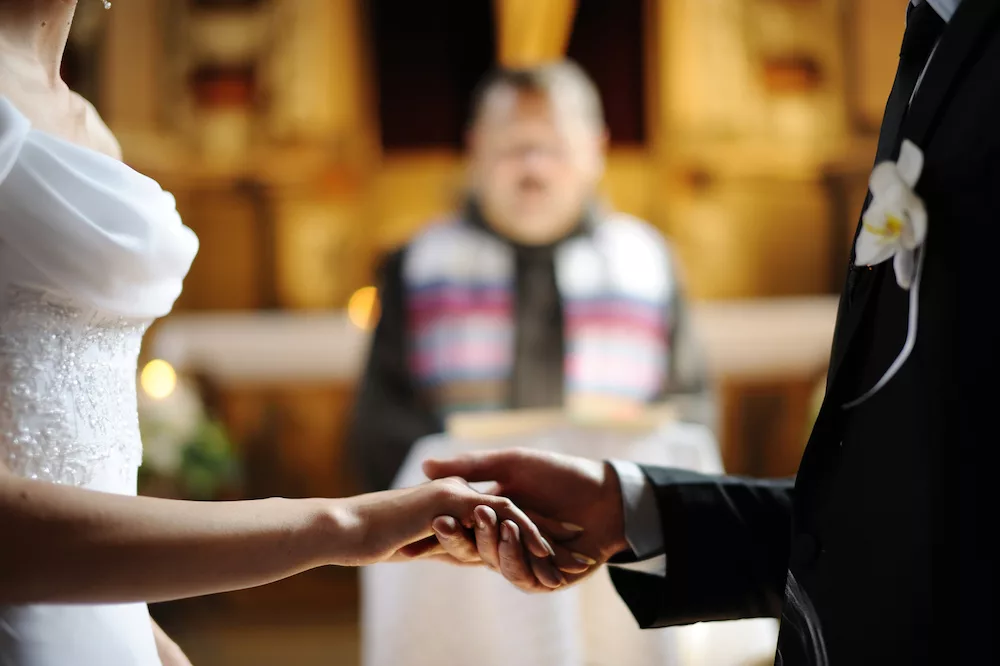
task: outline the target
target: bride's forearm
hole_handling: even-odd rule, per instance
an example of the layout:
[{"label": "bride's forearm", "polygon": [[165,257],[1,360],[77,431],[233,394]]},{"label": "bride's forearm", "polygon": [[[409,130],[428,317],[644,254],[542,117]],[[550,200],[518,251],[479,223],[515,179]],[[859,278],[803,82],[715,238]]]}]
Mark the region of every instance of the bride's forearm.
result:
[{"label": "bride's forearm", "polygon": [[331,563],[336,546],[349,547],[358,530],[344,514],[339,501],[274,499],[234,502],[193,502],[113,495],[17,478],[0,472],[0,603],[161,601],[246,588],[268,583],[317,566]]},{"label": "bride's forearm", "polygon": [[514,521],[521,531],[525,545],[536,558],[556,557],[555,551],[532,521],[507,498],[483,495],[459,479],[439,479],[414,488],[381,492],[341,499],[273,499],[237,502],[195,502],[115,495],[23,479],[4,472],[0,464],[0,603],[161,601],[258,586],[326,563],[353,566],[424,555],[423,541],[433,536],[432,522],[444,515],[470,525],[477,506],[491,508],[500,520]]}]

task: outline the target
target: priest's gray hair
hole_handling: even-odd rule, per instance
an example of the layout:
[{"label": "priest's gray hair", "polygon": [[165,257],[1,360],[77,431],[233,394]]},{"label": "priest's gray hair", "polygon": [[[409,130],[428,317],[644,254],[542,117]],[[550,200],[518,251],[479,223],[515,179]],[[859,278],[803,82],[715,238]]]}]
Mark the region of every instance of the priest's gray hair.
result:
[{"label": "priest's gray hair", "polygon": [[599,92],[593,81],[579,65],[567,59],[529,68],[501,68],[493,70],[482,79],[474,91],[469,124],[475,124],[483,115],[490,102],[501,90],[512,90],[518,93],[537,94],[543,95],[555,104],[564,105],[580,114],[600,132],[605,128],[604,112]]}]

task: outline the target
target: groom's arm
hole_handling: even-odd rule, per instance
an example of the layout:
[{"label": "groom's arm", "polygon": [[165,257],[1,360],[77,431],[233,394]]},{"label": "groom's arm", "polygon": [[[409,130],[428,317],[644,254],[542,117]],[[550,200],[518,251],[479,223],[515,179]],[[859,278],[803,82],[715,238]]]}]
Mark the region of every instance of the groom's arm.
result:
[{"label": "groom's arm", "polygon": [[[705,621],[780,616],[789,551],[792,481],[753,480],[713,476],[669,468],[643,467],[641,485],[623,478],[627,539],[640,558],[666,557],[644,572],[613,565],[609,569],[616,588],[642,628],[670,626]],[[620,477],[627,475],[627,467],[616,462]]]}]

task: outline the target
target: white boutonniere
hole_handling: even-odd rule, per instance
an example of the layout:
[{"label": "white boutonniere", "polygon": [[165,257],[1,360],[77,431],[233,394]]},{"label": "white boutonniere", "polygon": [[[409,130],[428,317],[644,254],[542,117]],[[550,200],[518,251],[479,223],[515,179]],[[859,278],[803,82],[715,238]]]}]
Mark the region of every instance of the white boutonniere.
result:
[{"label": "white boutonniere", "polygon": [[875,385],[859,397],[845,404],[843,408],[852,408],[864,402],[879,391],[892,379],[907,360],[915,345],[917,333],[920,284],[924,253],[916,254],[925,241],[928,225],[926,207],[914,189],[920,177],[924,162],[923,152],[911,141],[905,140],[902,144],[899,159],[895,162],[884,162],[876,166],[869,181],[872,199],[862,218],[862,227],[855,246],[855,264],[859,266],[871,266],[893,258],[896,280],[900,287],[909,291],[908,298],[907,335],[902,348],[896,358]]},{"label": "white boutonniere", "polygon": [[855,266],[872,266],[893,258],[897,283],[904,289],[910,289],[916,274],[915,252],[923,243],[927,232],[928,220],[924,203],[914,190],[922,172],[924,157],[920,149],[909,139],[902,143],[899,159],[895,162],[889,161],[878,164],[872,172],[869,183],[872,196],[872,201],[862,217],[862,226],[855,248]]}]

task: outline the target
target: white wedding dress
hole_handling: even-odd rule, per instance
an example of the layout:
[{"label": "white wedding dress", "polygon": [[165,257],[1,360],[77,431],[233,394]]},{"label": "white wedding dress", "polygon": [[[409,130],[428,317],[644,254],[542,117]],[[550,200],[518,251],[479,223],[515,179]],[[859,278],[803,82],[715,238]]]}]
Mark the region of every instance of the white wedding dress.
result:
[{"label": "white wedding dress", "polygon": [[[38,480],[127,495],[136,495],[137,470],[142,454],[136,406],[136,364],[143,334],[150,321],[168,313],[181,290],[182,282],[197,251],[197,238],[179,219],[173,198],[154,182],[112,158],[32,128],[26,117],[0,96],[0,460],[16,474]],[[97,605],[34,605],[0,606],[0,666],[160,666],[145,603]],[[0,548],[17,548],[16,541]]]}]

